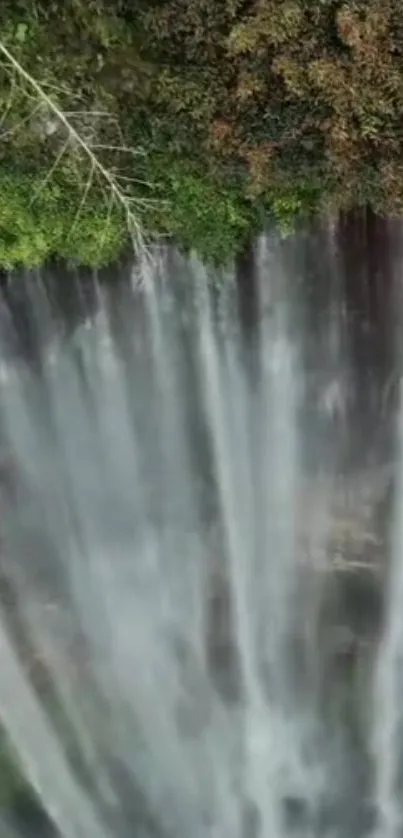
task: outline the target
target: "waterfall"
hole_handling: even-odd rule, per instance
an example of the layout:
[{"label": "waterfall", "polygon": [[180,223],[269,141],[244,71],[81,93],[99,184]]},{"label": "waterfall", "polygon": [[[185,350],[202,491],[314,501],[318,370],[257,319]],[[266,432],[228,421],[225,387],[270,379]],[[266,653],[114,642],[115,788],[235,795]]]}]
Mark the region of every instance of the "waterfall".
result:
[{"label": "waterfall", "polygon": [[[393,473],[400,473],[400,455],[392,462],[390,438],[376,435],[392,370],[389,364],[357,368],[357,344],[343,265],[333,229],[329,225],[316,237],[301,236],[288,244],[268,235],[259,241],[247,268],[217,273],[167,247],[108,281],[98,276],[55,278],[54,269],[27,277],[11,277],[3,288],[0,303],[0,719],[23,773],[61,838],[269,838],[370,835],[377,827],[385,838],[400,835],[401,752],[400,689],[402,574],[400,521],[401,487],[391,490]],[[390,305],[379,341],[397,359]],[[374,398],[360,395],[360,369]],[[242,302],[250,289],[252,303],[245,318]],[[391,430],[398,411],[389,404]],[[391,589],[383,600],[385,578]]]}]

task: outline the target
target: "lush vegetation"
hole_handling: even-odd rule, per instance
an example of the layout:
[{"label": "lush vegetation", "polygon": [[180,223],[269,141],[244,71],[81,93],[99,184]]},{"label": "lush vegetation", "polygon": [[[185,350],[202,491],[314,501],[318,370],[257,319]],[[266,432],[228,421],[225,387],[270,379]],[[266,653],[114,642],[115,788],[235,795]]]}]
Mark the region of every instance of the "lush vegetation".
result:
[{"label": "lush vegetation", "polygon": [[368,203],[379,213],[403,212],[403,151],[401,119],[403,104],[403,23],[400,0],[162,0],[3,0],[0,9],[0,42],[41,88],[43,97],[3,52],[0,59],[0,265],[37,264],[53,254],[95,265],[112,260],[137,221],[152,235],[173,236],[186,248],[195,248],[206,258],[216,262],[227,261],[252,236],[269,215],[287,230],[306,215]]}]

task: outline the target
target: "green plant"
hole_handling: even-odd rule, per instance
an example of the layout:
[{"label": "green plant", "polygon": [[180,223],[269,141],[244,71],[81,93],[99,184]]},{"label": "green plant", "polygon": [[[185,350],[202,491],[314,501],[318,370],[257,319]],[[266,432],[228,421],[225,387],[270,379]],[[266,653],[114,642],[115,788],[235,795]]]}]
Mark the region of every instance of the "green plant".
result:
[{"label": "green plant", "polygon": [[194,164],[184,159],[180,161],[173,159],[166,168],[166,156],[151,159],[152,170],[161,199],[148,217],[149,227],[176,239],[186,251],[194,250],[207,261],[220,265],[227,263],[242,247],[257,219],[256,214],[243,196],[240,188],[233,182],[221,182],[207,172],[201,173]]},{"label": "green plant", "polygon": [[14,170],[3,164],[0,168],[0,265],[7,270],[19,265],[29,267],[38,266],[52,256],[60,256],[79,262],[97,267],[117,258],[126,238],[125,216],[115,207],[110,212],[101,195],[95,192],[89,196],[78,217],[77,209],[80,203],[80,191],[60,177],[53,177],[44,187],[41,173],[19,169]]}]

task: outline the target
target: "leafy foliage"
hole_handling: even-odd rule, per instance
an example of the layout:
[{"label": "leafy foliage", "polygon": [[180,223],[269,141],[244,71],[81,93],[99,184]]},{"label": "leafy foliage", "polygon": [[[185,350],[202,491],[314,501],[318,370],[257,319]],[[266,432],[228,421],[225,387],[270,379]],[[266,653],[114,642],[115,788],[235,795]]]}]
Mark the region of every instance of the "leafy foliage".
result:
[{"label": "leafy foliage", "polygon": [[29,267],[38,266],[53,256],[59,256],[81,263],[97,267],[107,263],[119,253],[124,243],[125,233],[124,221],[117,209],[108,214],[108,207],[104,200],[92,200],[85,203],[78,218],[77,214],[80,203],[80,193],[66,181],[55,177],[43,187],[42,175],[20,169],[15,172],[10,167],[2,165],[0,169],[0,265],[9,269],[18,265]]},{"label": "leafy foliage", "polygon": [[[253,227],[258,225],[257,216],[250,204],[243,198],[240,190],[233,184],[222,182],[211,173],[203,172],[191,161],[170,159],[168,167],[166,154],[159,157],[153,155],[150,179],[154,178],[158,184],[155,207],[145,219],[149,226],[179,241],[185,250],[196,250],[202,258],[219,265],[230,260],[250,235]],[[169,200],[163,200],[169,194]]]},{"label": "leafy foliage", "polygon": [[[158,91],[159,101],[165,105],[167,120],[182,121],[178,97],[181,79],[190,74],[195,79],[191,100],[186,106],[182,125],[178,125],[177,136],[185,136],[185,121],[190,113],[198,114],[197,125],[200,142],[220,159],[223,167],[239,167],[244,174],[244,190],[251,200],[263,196],[265,203],[271,202],[274,211],[285,204],[309,211],[369,202],[379,211],[400,211],[402,196],[402,138],[399,126],[403,91],[402,61],[403,27],[399,0],[326,0],[314,3],[304,0],[257,0],[253,2],[167,0],[161,7],[155,4],[145,15],[150,41],[159,43],[164,56],[164,88]],[[293,198],[293,183],[298,184]],[[308,203],[300,201],[304,193]]]},{"label": "leafy foliage", "polygon": [[[110,172],[139,220],[152,233],[173,236],[186,248],[194,248],[213,261],[227,261],[256,231],[262,214],[270,214],[287,232],[296,220],[309,214],[369,203],[376,211],[401,214],[403,207],[403,143],[400,116],[403,104],[403,22],[399,0],[196,0],[3,0],[0,10],[0,39],[95,152],[104,170]],[[37,261],[54,252],[91,262],[113,258],[125,237],[125,209],[114,207],[106,246],[96,246],[109,209],[110,188],[91,170],[91,161],[66,137],[65,126],[4,59],[0,65],[0,164],[23,195],[27,168],[44,181],[56,163],[35,213],[16,198],[3,233],[0,262],[8,265],[17,259]],[[54,214],[53,183],[65,192],[66,206],[59,219],[64,234],[49,231],[47,219]],[[68,233],[79,205],[83,221]],[[18,247],[9,237],[18,236]],[[122,149],[136,149],[135,156]]]}]

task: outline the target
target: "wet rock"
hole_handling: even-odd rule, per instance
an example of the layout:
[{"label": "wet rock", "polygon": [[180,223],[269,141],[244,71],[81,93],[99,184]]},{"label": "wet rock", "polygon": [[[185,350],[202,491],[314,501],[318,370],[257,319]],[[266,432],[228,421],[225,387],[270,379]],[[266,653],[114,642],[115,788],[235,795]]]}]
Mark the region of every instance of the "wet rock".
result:
[{"label": "wet rock", "polygon": [[252,801],[245,801],[242,814],[242,835],[246,838],[260,838],[261,834],[261,820],[258,808]]},{"label": "wet rock", "polygon": [[234,642],[233,615],[233,607],[231,601],[229,586],[224,577],[215,574],[211,581],[210,595],[208,599],[207,616],[207,635],[206,639],[207,655],[211,679],[218,693],[227,701],[235,701],[239,699],[241,692],[241,686],[239,654]]},{"label": "wet rock", "polygon": [[0,814],[0,833],[3,838],[15,838],[18,834],[18,838],[59,838],[59,833],[50,818],[35,799],[29,794],[19,795],[12,807],[7,811]]},{"label": "wet rock", "polygon": [[294,796],[286,796],[282,802],[282,810],[284,825],[286,832],[293,832],[294,830],[303,831],[307,826],[309,822],[309,809],[306,801],[302,798]]}]

